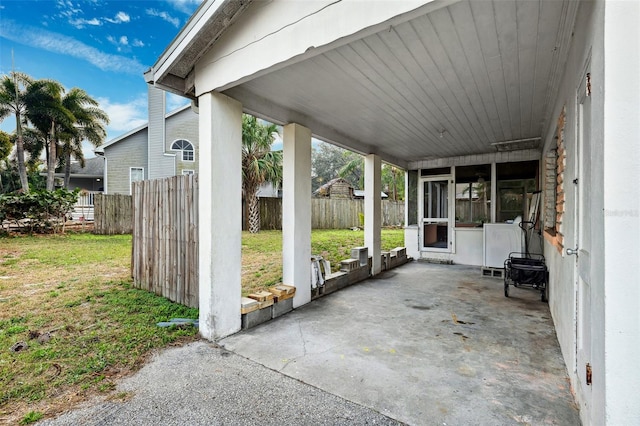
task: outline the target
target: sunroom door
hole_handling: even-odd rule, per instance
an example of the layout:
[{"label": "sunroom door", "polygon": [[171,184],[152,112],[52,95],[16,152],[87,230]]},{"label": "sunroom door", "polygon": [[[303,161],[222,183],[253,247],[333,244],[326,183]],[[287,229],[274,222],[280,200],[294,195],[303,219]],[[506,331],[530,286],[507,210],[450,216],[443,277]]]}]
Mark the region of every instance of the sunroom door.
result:
[{"label": "sunroom door", "polygon": [[422,202],[422,249],[432,251],[443,251],[448,252],[452,249],[450,215],[451,185],[448,178],[434,178],[423,181],[421,194]]}]

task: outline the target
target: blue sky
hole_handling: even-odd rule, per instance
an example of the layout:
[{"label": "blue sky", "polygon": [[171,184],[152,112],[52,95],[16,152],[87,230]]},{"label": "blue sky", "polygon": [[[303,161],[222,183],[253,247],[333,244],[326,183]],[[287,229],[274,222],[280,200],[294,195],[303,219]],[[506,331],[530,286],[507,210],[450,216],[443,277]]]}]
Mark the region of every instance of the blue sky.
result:
[{"label": "blue sky", "polygon": [[[66,88],[79,87],[97,100],[110,117],[107,141],[145,123],[147,119],[147,88],[142,73],[150,68],[200,4],[202,0],[120,0],[112,1],[90,0],[0,0],[0,74],[5,75],[14,68],[36,79],[53,79],[63,84]],[[184,99],[176,96],[168,96],[168,111],[187,103]],[[9,117],[0,124],[0,129],[11,133],[15,127],[15,118]],[[86,157],[94,156],[91,150],[86,150]]]}]

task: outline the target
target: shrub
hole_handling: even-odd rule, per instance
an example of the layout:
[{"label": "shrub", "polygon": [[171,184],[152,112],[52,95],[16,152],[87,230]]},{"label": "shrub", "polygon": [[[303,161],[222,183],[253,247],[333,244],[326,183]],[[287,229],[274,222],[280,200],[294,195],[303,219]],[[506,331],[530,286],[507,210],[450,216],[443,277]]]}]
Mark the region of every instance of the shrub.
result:
[{"label": "shrub", "polygon": [[30,232],[56,232],[63,227],[67,216],[73,209],[78,197],[79,190],[69,191],[63,188],[52,191],[34,191],[26,194],[18,193],[0,195],[0,223],[7,221],[14,223],[20,228]]}]

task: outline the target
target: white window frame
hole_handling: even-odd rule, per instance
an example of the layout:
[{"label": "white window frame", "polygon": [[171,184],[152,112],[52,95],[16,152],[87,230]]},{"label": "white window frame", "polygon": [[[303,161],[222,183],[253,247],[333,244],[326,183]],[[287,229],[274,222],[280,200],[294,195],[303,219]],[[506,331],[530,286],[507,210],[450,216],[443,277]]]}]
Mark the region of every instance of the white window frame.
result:
[{"label": "white window frame", "polygon": [[183,169],[182,171],[182,175],[191,175],[195,174],[195,170],[191,169]]},{"label": "white window frame", "polygon": [[[144,180],[144,167],[130,167],[129,182],[130,191],[130,195],[132,195],[132,188],[133,182],[138,182],[136,181]],[[142,179],[141,179],[134,181],[133,178],[133,172],[134,170],[138,170],[142,172]]]},{"label": "white window frame", "polygon": [[[184,162],[195,162],[195,147],[193,143],[186,139],[177,139],[172,142],[171,146],[171,150],[181,152],[181,160]],[[176,144],[182,141],[188,143],[191,148],[190,150],[186,149],[180,149],[175,147]],[[191,159],[185,159],[185,153],[189,153],[191,157]]]}]

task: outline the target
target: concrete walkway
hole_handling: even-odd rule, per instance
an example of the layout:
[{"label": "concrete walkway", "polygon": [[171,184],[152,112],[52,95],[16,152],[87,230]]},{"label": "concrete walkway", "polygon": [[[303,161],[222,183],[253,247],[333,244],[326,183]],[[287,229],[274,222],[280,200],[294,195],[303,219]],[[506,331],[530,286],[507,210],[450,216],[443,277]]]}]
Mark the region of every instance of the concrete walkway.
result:
[{"label": "concrete walkway", "polygon": [[579,421],[547,306],[539,301],[539,293],[512,288],[510,299],[504,298],[501,280],[480,277],[479,268],[437,265],[414,262],[318,300],[279,319],[224,339],[217,345],[201,342],[163,351],[134,376],[120,383],[116,392],[129,392],[134,396],[127,402],[100,402],[42,423],[49,425],[125,425],[158,424],[168,425],[269,424],[278,425],[355,424],[478,425],[532,424],[579,425]]}]

